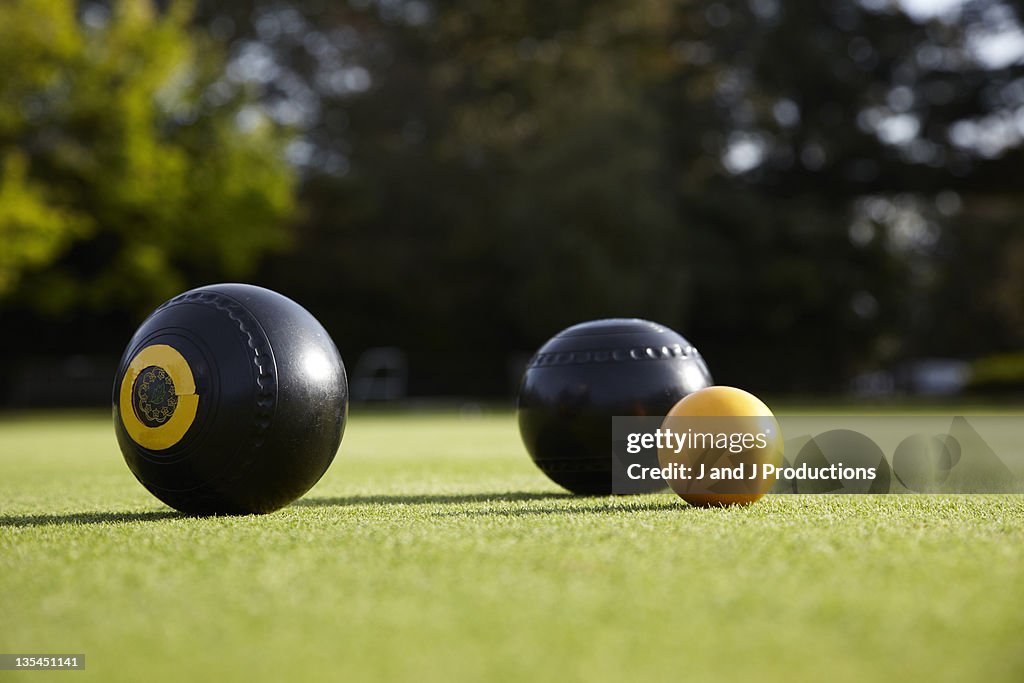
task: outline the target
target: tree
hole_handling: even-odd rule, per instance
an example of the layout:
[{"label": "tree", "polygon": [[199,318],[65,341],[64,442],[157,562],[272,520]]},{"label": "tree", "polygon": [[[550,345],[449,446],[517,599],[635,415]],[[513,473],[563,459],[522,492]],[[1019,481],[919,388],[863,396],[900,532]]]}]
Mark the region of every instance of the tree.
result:
[{"label": "tree", "polygon": [[1019,8],[1003,0],[967,0],[934,8],[892,0],[714,1],[366,0],[198,0],[192,30],[182,4],[156,15],[137,2],[108,15],[89,2],[79,23],[65,4],[21,1],[0,8],[0,55],[13,67],[0,76],[0,222],[14,247],[0,254],[0,280],[22,282],[8,297],[51,308],[74,301],[118,308],[171,292],[185,281],[242,272],[284,239],[280,226],[290,207],[280,156],[283,127],[298,133],[287,154],[301,175],[293,246],[255,271],[260,280],[300,300],[320,317],[350,357],[372,345],[397,345],[412,351],[413,385],[434,392],[498,391],[506,387],[506,360],[574,321],[610,315],[643,315],[678,328],[701,348],[718,380],[766,391],[840,389],[852,374],[921,355],[975,356],[1024,344],[1020,243],[1024,92]]},{"label": "tree", "polygon": [[287,223],[293,212],[293,173],[282,153],[290,134],[269,118],[244,85],[227,72],[226,53],[209,35],[191,27],[190,3],[173,1],[163,12],[147,0],[123,0],[108,6],[89,3],[78,17],[76,0],[17,0],[0,4],[0,198],[0,297],[38,312],[144,310],[199,279],[240,277],[254,268],[264,253],[287,245]]},{"label": "tree", "polygon": [[1000,0],[970,0],[937,16],[910,16],[897,1],[816,0],[800,3],[736,0],[711,2],[482,0],[323,3],[239,0],[205,4],[211,26],[231,15],[238,53],[259,54],[274,64],[273,75],[258,82],[267,103],[302,102],[307,208],[296,250],[264,273],[300,293],[354,349],[385,342],[423,351],[446,379],[462,371],[471,381],[504,369],[493,357],[534,347],[565,324],[605,315],[642,315],[676,326],[703,349],[718,379],[761,390],[835,390],[857,372],[922,354],[967,355],[1022,344],[1015,258],[1002,252],[1021,216],[1019,115],[1024,90],[1020,60],[993,64],[978,48],[991,35],[1006,45],[1022,35],[1016,8]]}]

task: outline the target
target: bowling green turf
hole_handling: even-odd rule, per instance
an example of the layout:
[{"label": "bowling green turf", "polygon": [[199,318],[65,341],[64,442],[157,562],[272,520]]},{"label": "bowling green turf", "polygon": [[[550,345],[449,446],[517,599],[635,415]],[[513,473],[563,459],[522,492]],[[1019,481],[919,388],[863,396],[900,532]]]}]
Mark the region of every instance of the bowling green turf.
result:
[{"label": "bowling green turf", "polygon": [[747,509],[693,509],[670,495],[621,498],[576,498],[565,495],[536,471],[521,448],[513,415],[355,415],[332,470],[301,502],[269,516],[195,519],[178,516],[139,487],[123,464],[106,415],[6,416],[0,420],[0,653],[86,653],[85,672],[0,672],[0,681],[127,681],[242,680],[450,681],[1024,681],[1024,496],[773,497]]}]

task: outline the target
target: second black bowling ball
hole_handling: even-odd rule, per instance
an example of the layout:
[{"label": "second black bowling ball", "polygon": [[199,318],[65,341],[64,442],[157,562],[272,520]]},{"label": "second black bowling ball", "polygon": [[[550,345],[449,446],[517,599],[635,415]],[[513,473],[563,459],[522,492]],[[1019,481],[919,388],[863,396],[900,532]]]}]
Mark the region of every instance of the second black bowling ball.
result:
[{"label": "second black bowling ball", "polygon": [[[588,495],[608,495],[613,491],[612,418],[616,416],[664,417],[672,406],[683,397],[713,383],[707,367],[697,350],[680,334],[660,324],[640,319],[604,319],[577,324],[560,332],[543,345],[531,359],[521,383],[518,399],[518,419],[521,436],[533,461],[554,482],[574,493]],[[663,488],[663,483],[656,480],[650,488]],[[650,465],[658,466],[655,457]]]}]

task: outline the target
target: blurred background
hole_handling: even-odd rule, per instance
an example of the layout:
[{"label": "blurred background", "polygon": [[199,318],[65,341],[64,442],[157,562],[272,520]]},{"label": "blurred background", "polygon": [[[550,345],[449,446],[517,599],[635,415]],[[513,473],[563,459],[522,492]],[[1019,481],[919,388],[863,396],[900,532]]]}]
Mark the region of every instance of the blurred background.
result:
[{"label": "blurred background", "polygon": [[325,324],[343,353],[356,399],[510,398],[529,354],[561,328],[583,320],[609,316],[642,316],[678,329],[702,351],[717,381],[772,395],[992,395],[1024,392],[1024,34],[1020,5],[994,0],[623,1],[455,0],[241,0],[149,1],[4,0],[0,16],[0,407],[107,405],[117,359],[136,326],[160,302],[187,288],[220,281],[246,281],[273,288],[299,301]]}]

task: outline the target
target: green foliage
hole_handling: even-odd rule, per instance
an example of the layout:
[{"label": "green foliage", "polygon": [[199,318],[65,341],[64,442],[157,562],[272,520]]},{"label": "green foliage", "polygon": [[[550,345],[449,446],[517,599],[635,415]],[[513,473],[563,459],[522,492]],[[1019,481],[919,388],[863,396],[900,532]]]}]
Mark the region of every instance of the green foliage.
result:
[{"label": "green foliage", "polygon": [[992,355],[976,360],[972,365],[971,387],[986,390],[1018,388],[1024,386],[1024,353],[1006,353]]},{"label": "green foliage", "polygon": [[87,222],[84,217],[54,206],[47,200],[46,187],[25,177],[27,161],[22,154],[15,152],[9,154],[3,162],[3,173],[0,177],[0,242],[5,246],[0,253],[0,293],[12,289],[17,282],[21,270],[46,265],[54,259],[67,241],[84,233]]},{"label": "green foliage", "polygon": [[[329,3],[255,0],[198,3],[195,19],[180,2],[161,15],[145,2],[120,2],[107,22],[76,22],[71,1],[20,0],[0,5],[0,162],[6,165],[3,215],[36,225],[37,241],[0,256],[8,298],[52,310],[82,303],[114,310],[145,305],[195,280],[236,277],[286,240],[281,223],[292,213],[291,178],[280,157],[282,121],[302,135],[302,211],[292,248],[260,265],[260,280],[301,300],[343,339],[346,353],[392,343],[423,355],[412,363],[427,392],[501,391],[506,380],[505,358],[532,349],[561,327],[594,316],[639,315],[677,327],[703,350],[718,380],[760,390],[835,391],[860,372],[919,356],[978,357],[1024,345],[1024,247],[1020,241],[1022,143],[1014,125],[1024,104],[1024,63],[986,64],[977,48],[1019,31],[1021,9],[1005,0],[975,0],[942,17],[915,20],[896,3],[607,0],[474,0]],[[224,50],[189,23],[230,42],[235,67],[251,52],[270,68],[226,70]]]},{"label": "green foliage", "polygon": [[[179,290],[197,278],[238,278],[253,269],[261,255],[286,243],[285,223],[293,212],[292,173],[281,153],[288,136],[252,106],[252,97],[225,81],[223,48],[190,26],[190,4],[177,1],[161,13],[148,0],[115,2],[108,18],[90,24],[76,20],[74,0],[21,0],[0,5],[0,60],[6,65],[0,77],[0,156],[5,168],[0,194],[0,235],[18,237],[0,262],[0,294],[18,298],[37,310],[59,312],[73,307],[143,309]],[[213,97],[218,88],[228,96]]]}]

